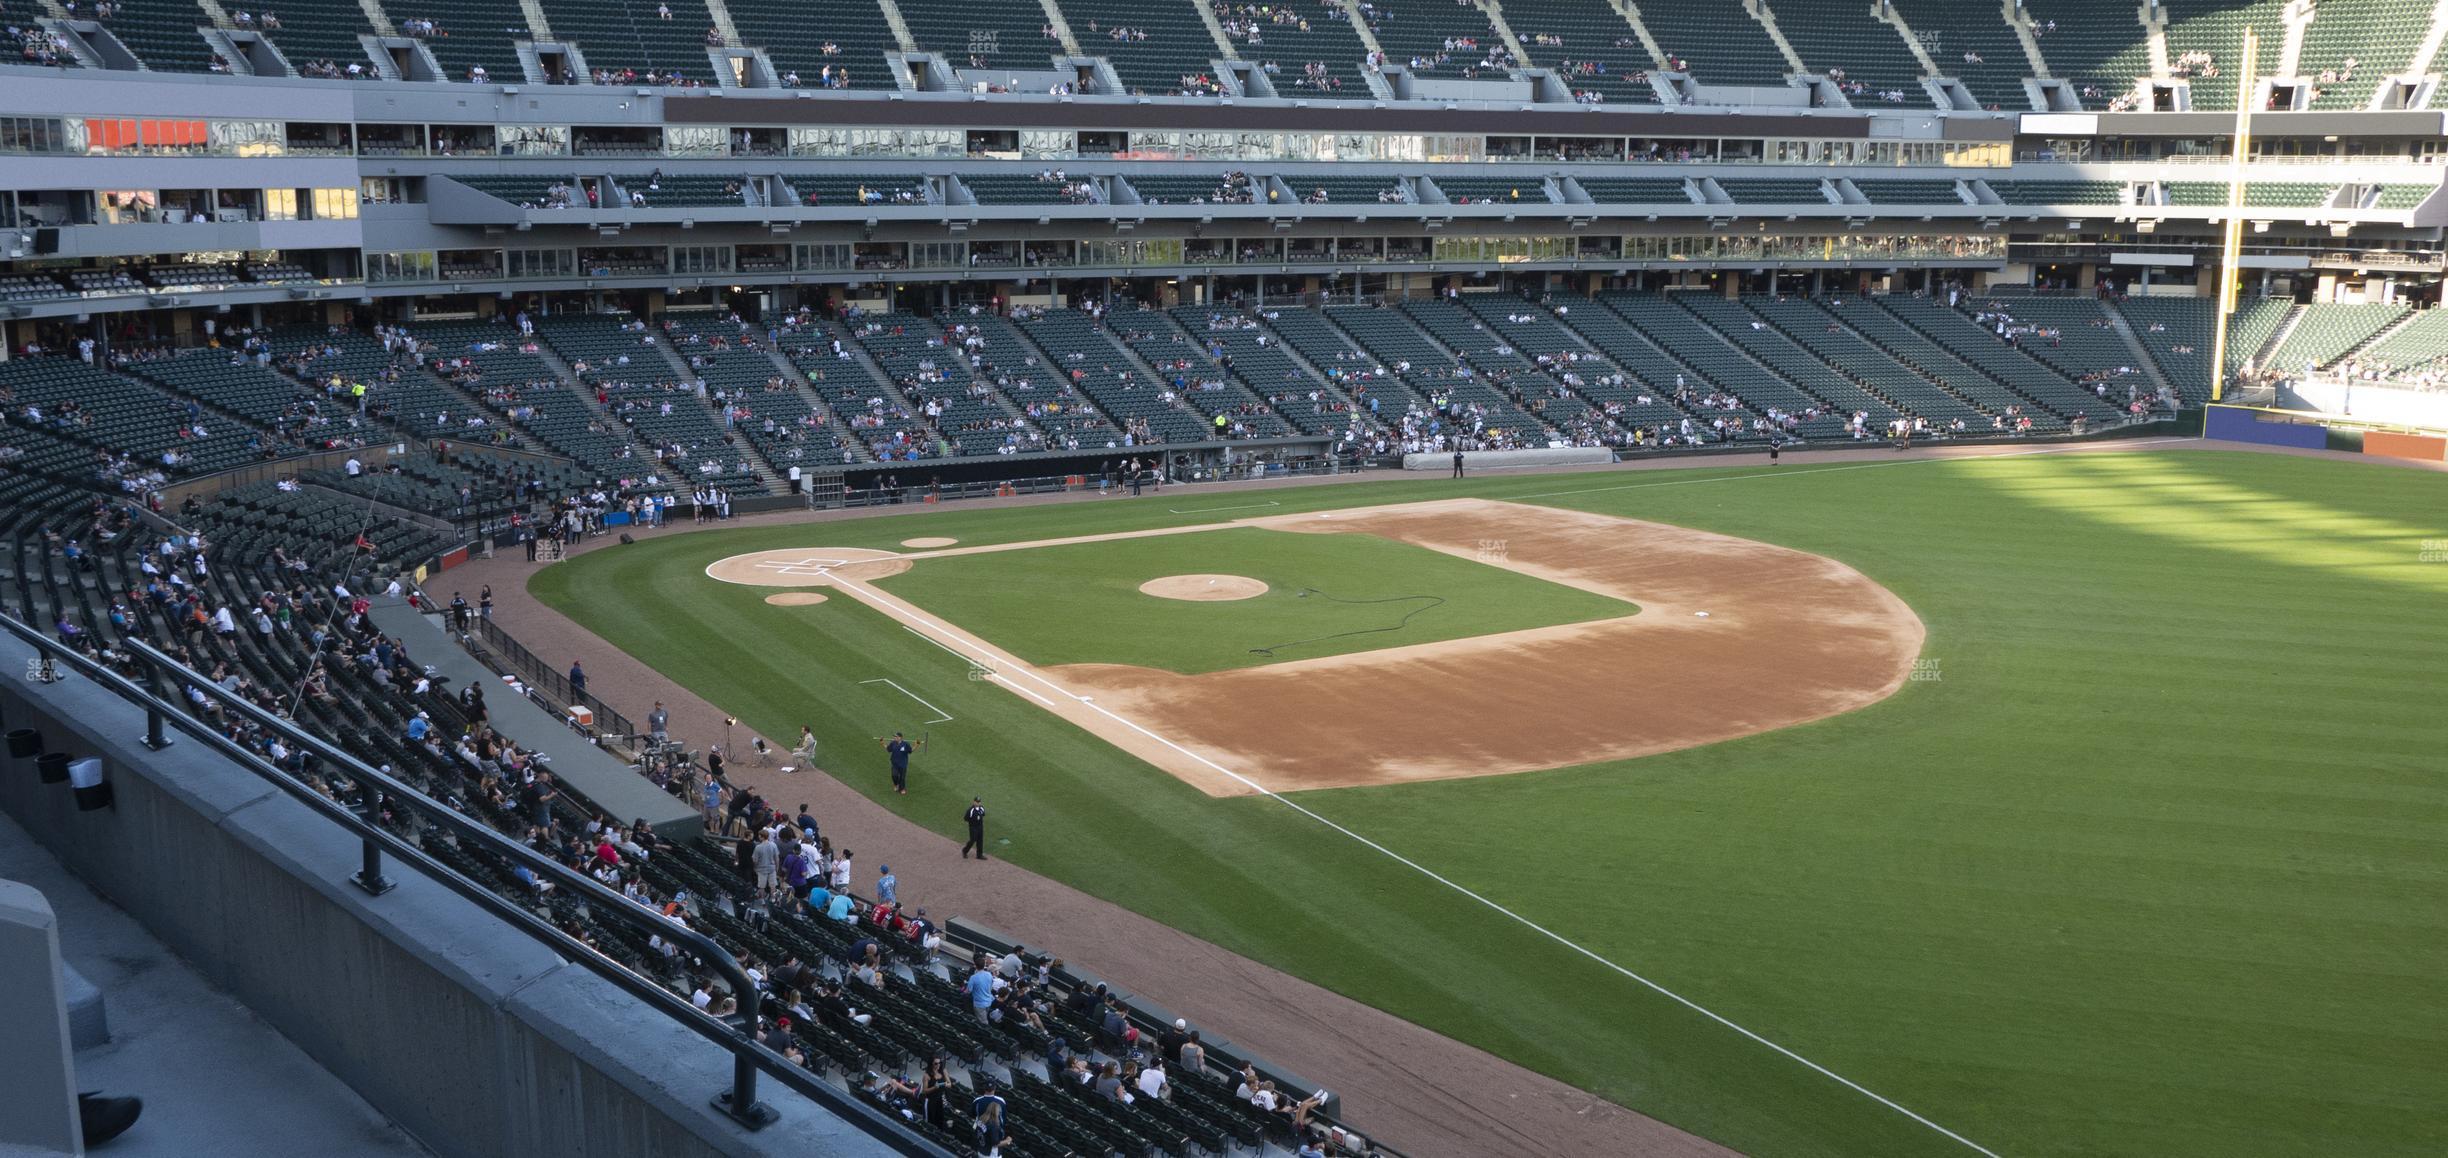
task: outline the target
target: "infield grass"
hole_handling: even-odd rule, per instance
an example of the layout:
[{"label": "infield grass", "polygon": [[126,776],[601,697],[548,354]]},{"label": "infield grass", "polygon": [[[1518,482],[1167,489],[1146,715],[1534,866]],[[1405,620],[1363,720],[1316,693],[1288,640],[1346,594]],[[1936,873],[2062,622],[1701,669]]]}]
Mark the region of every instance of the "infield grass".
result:
[{"label": "infield grass", "polygon": [[[1837,558],[1898,592],[1928,624],[1923,680],[1869,709],[1780,732],[1638,760],[1506,777],[1305,793],[1301,804],[2004,1155],[2439,1155],[2448,1139],[2448,562],[2423,561],[2448,531],[2448,476],[2245,452],[2186,451],[1815,467],[1802,455],[1782,467],[1376,483],[1264,492],[1288,511],[1470,495],[1563,505],[1744,536]],[[887,547],[918,533],[1010,542],[1214,520],[1119,500],[654,538],[539,571],[537,594],[771,736],[812,722],[830,751],[873,752],[869,736],[912,719],[907,698],[857,681],[891,674],[960,718],[936,730],[907,798],[890,796],[881,763],[834,770],[883,804],[957,840],[960,806],[973,791],[996,801],[1001,855],[1236,950],[1755,1155],[1965,1155],[1966,1148],[1267,798],[1208,798],[992,685],[967,682],[960,662],[848,598],[805,609],[764,606],[764,590],[707,581],[704,564],[736,552],[816,545]]]},{"label": "infield grass", "polygon": [[[1192,674],[1631,615],[1639,609],[1623,601],[1422,547],[1363,533],[1310,533],[1242,527],[1184,534],[1121,539],[926,559],[876,585],[1039,666],[1078,663],[1126,664]],[[1267,583],[1268,591],[1250,599],[1204,602],[1162,598],[1138,590],[1151,578],[1197,573],[1238,575]]]}]

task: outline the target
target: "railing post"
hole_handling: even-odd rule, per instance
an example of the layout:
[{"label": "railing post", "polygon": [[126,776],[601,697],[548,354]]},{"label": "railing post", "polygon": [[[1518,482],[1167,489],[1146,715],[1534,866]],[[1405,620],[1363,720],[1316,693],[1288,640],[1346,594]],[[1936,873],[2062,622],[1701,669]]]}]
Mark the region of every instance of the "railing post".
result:
[{"label": "railing post", "polygon": [[[169,746],[169,734],[162,726],[162,700],[177,701],[162,693],[162,667],[157,663],[144,663],[144,684],[152,693],[152,702],[144,706],[144,747],[158,753]],[[49,666],[49,656],[44,656],[44,666]]]},{"label": "railing post", "polygon": [[366,838],[362,840],[362,862],[360,871],[351,877],[352,882],[371,895],[379,896],[390,891],[395,884],[383,875],[380,847],[373,838]]},{"label": "railing post", "polygon": [[756,1100],[757,1067],[750,1054],[742,1048],[734,1051],[734,1072],[731,1087],[717,1094],[713,1100],[715,1107],[750,1130],[760,1129],[778,1119],[779,1113],[770,1106]]}]

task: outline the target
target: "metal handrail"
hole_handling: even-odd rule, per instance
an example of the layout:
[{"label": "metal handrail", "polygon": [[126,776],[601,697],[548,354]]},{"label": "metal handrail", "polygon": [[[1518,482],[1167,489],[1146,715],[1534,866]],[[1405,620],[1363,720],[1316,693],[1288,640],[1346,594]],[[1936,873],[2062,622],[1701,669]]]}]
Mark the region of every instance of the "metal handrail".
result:
[{"label": "metal handrail", "polygon": [[[752,1131],[774,1122],[780,1114],[756,1099],[757,1072],[764,1068],[794,1090],[902,1154],[951,1158],[951,1152],[910,1132],[887,1115],[811,1075],[741,1029],[705,1013],[681,997],[579,942],[534,913],[444,865],[419,848],[320,794],[152,691],[8,614],[0,614],[0,627],[147,713],[146,747],[159,750],[170,745],[169,729],[195,738],[352,833],[361,840],[362,863],[352,882],[377,897],[394,887],[381,871],[384,852],[475,903],[733,1055],[731,1084],[712,1098],[715,1108]],[[233,696],[222,705],[340,768],[353,780],[418,807],[428,821],[553,881],[557,889],[588,900],[590,915],[611,914],[689,949],[727,980],[744,1016],[753,1025],[759,992],[735,957],[709,937],[645,908],[587,876],[465,816],[282,717]],[[204,687],[212,681],[142,640],[122,639],[120,645],[162,674]]]},{"label": "metal handrail", "polygon": [[[544,697],[566,706],[585,707],[595,715],[595,725],[589,730],[599,742],[634,747],[635,727],[633,722],[598,697],[575,688],[565,675],[547,665],[529,649],[501,628],[491,618],[477,617],[473,622],[476,636],[501,655],[511,668],[518,672],[522,681],[541,692]],[[438,607],[419,585],[420,604],[429,609]]]}]

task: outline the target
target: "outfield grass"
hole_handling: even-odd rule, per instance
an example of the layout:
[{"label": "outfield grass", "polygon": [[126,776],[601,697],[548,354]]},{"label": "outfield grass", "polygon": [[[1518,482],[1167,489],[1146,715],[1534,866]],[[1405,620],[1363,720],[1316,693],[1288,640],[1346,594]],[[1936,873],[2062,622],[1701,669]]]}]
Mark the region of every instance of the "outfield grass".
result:
[{"label": "outfield grass", "polygon": [[[2013,458],[1856,467],[1579,475],[1268,491],[1291,511],[1469,494],[1543,502],[1756,538],[1841,559],[1902,595],[1928,624],[1924,680],[1861,712],[1735,742],[1631,761],[1507,777],[1306,793],[1300,803],[1994,1150],[2009,1155],[2433,1155],[2448,1150],[2448,772],[2448,563],[2422,563],[2423,540],[2448,538],[2448,477],[2262,454],[2184,453]],[[707,583],[701,567],[733,552],[809,545],[890,547],[915,533],[1009,542],[1206,520],[1116,501],[658,538],[540,571],[537,594],[770,735],[812,722],[831,751],[861,751],[910,709],[892,690],[855,681],[894,673],[962,718],[937,730],[907,798],[890,796],[881,764],[835,770],[879,801],[951,837],[969,792],[994,796],[1005,857],[1739,1149],[1762,1154],[1963,1154],[1963,1147],[1268,799],[1208,799],[991,685],[965,682],[959,661],[847,599],[776,618],[757,589]]]},{"label": "outfield grass", "polygon": [[[1630,603],[1368,533],[1315,534],[1245,527],[1178,535],[1112,540],[920,560],[910,571],[875,585],[1034,664],[1115,663],[1193,674],[1630,615],[1639,610]],[[1138,588],[1156,577],[1198,573],[1239,575],[1267,583],[1266,593],[1246,600],[1200,602],[1154,597]]]}]

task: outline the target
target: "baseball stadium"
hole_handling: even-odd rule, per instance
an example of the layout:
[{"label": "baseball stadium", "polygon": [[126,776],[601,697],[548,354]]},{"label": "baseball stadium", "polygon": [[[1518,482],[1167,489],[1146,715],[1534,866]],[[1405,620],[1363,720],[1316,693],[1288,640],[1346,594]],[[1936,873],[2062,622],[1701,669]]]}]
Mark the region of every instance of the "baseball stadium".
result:
[{"label": "baseball stadium", "polygon": [[2448,196],[2447,0],[1291,0],[622,0],[305,0],[273,12],[212,0],[37,0],[0,12],[0,536],[0,1151],[33,1155],[1110,1158],[2433,1156],[2448,1146]]}]

